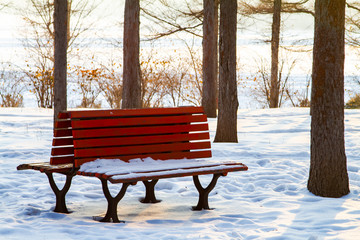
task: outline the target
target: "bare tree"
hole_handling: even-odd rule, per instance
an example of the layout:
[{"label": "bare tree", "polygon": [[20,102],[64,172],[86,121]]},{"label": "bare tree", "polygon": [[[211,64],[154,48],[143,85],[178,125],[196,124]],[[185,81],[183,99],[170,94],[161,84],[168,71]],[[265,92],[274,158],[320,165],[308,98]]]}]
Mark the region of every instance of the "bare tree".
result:
[{"label": "bare tree", "polygon": [[[269,69],[270,65],[266,58],[262,57],[257,61],[258,69],[257,74],[254,80],[255,85],[252,91],[252,95],[256,101],[262,105],[262,107],[270,107],[271,101],[271,95],[270,97],[271,89],[271,78]],[[294,100],[297,94],[297,90],[291,89],[289,82],[290,76],[292,71],[295,66],[297,60],[286,57],[279,60],[278,81],[279,85],[278,90],[278,103],[277,107],[281,107],[287,100],[291,100],[292,106],[297,106],[298,102]],[[285,67],[287,64],[287,68]]]},{"label": "bare tree", "polygon": [[[23,4],[19,7],[15,7],[24,20],[27,25],[27,31],[23,32],[23,44],[27,51],[28,57],[27,61],[28,63],[27,69],[24,70],[28,77],[31,90],[35,95],[38,101],[38,107],[53,108],[54,94],[53,90],[54,84],[54,42],[55,38],[54,27],[54,1],[46,0],[29,0],[25,6]],[[65,18],[62,22],[67,21],[66,35],[67,37],[67,52],[71,55],[76,40],[79,40],[79,36],[88,30],[92,26],[93,22],[88,19],[96,7],[92,0],[81,1],[71,0],[67,0],[67,12]],[[71,19],[71,32],[70,29],[70,17]]]},{"label": "bare tree", "polygon": [[18,70],[16,66],[10,63],[3,62],[5,63],[0,63],[0,107],[23,107],[23,91],[25,87],[23,80],[24,77],[22,73]]},{"label": "bare tree", "polygon": [[67,60],[68,34],[69,30],[68,25],[69,14],[68,13],[68,0],[55,0],[54,3],[54,124],[57,119],[59,111],[67,110]]},{"label": "bare tree", "polygon": [[122,108],[141,108],[141,79],[140,74],[139,51],[139,47],[140,39],[139,34],[140,16],[140,5],[139,0],[126,0],[125,5],[124,26],[123,65],[123,87],[122,104]]},{"label": "bare tree", "polygon": [[28,26],[27,31],[23,31],[24,37],[22,38],[24,47],[26,48],[28,56],[28,69],[24,70],[29,79],[30,91],[34,93],[37,99],[38,107],[49,108],[53,108],[54,95],[53,91],[54,81],[53,73],[54,61],[54,35],[53,20],[54,8],[53,3],[48,0],[30,0],[25,9],[21,8],[18,10]]},{"label": "bare tree", "polygon": [[347,164],[345,152],[344,133],[344,60],[345,52],[344,48],[345,0],[316,0],[315,5],[315,30],[313,56],[312,89],[311,104],[312,113],[311,130],[311,159],[308,186],[309,191],[317,195],[327,197],[340,197],[349,193],[349,180],[347,170]]},{"label": "bare tree", "polygon": [[218,34],[218,0],[204,0],[204,12],[203,35],[203,88],[202,105],[204,108],[204,110],[208,117],[217,117],[217,91],[218,93],[217,78],[218,62],[217,58],[218,56],[217,52]]},{"label": "bare tree", "polygon": [[[218,89],[218,54],[217,50],[218,44],[218,12],[219,0],[203,0],[202,3],[198,0],[194,1],[185,1],[180,4],[176,4],[177,1],[172,1],[161,0],[149,3],[141,9],[145,14],[145,16],[155,23],[157,27],[161,27],[162,31],[151,31],[156,33],[153,38],[159,38],[182,32],[188,33],[196,37],[203,37],[202,47],[203,45],[202,70],[203,79],[202,90],[202,96],[201,103],[208,117],[216,117],[217,113]],[[159,3],[163,6],[165,10],[159,12],[158,8],[152,11],[150,7]],[[203,32],[199,31],[202,27]]]},{"label": "bare tree", "polygon": [[270,98],[270,108],[277,108],[279,104],[279,94],[280,86],[278,78],[278,74],[279,52],[280,35],[281,15],[280,17],[281,9],[281,0],[274,0],[273,15],[272,27],[271,50],[271,75]]},{"label": "bare tree", "polygon": [[241,12],[246,15],[265,14],[273,14],[272,23],[271,48],[271,85],[269,89],[270,91],[270,108],[277,108],[279,105],[279,97],[281,85],[281,79],[278,78],[279,72],[279,51],[280,43],[281,21],[281,12],[288,13],[304,13],[313,15],[314,13],[304,5],[310,0],[301,0],[293,2],[284,1],[280,0],[260,0],[257,4],[253,5],[245,1],[241,1]]},{"label": "bare tree", "polygon": [[122,72],[118,69],[121,69],[122,65],[111,60],[109,64],[103,65],[102,64],[103,73],[104,71],[102,78],[100,78],[98,84],[100,89],[104,94],[105,99],[112,109],[119,109],[121,108],[122,96],[122,91],[123,87],[122,83],[123,79],[122,76]]},{"label": "bare tree", "polygon": [[220,23],[219,68],[219,112],[216,131],[215,142],[237,142],[237,119],[238,101],[237,94],[236,71],[236,47],[237,15],[237,1],[235,0],[220,1]]}]

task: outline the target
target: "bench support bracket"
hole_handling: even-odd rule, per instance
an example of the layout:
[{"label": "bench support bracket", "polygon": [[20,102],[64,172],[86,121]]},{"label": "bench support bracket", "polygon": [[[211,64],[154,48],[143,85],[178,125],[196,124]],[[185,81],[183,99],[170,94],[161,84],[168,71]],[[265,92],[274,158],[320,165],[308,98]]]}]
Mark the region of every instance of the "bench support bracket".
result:
[{"label": "bench support bracket", "polygon": [[70,213],[68,210],[66,206],[66,202],[65,197],[71,185],[71,182],[74,175],[72,174],[66,174],[66,180],[62,190],[59,190],[59,189],[56,184],[53,177],[53,173],[51,172],[46,172],[50,185],[56,197],[56,205],[54,211],[54,212],[63,213]]},{"label": "bench support bracket", "polygon": [[[127,189],[127,187],[132,183],[123,183],[122,187],[119,193],[114,197],[113,198],[109,190],[107,180],[103,179],[100,179],[102,184],[102,187],[103,191],[108,203],[108,206],[107,211],[105,217],[100,220],[100,222],[110,222],[119,223],[120,221],[117,215],[117,206],[119,202],[124,196]],[[125,222],[123,221],[121,221],[121,222]]]},{"label": "bench support bracket", "polygon": [[197,206],[194,206],[192,209],[197,211],[205,209],[209,209],[208,198],[209,193],[212,191],[216,184],[218,179],[222,174],[214,174],[212,179],[209,185],[205,188],[203,188],[199,180],[199,179],[198,175],[193,176],[193,180],[197,190],[198,190],[199,194],[199,198]]},{"label": "bench support bracket", "polygon": [[155,186],[158,181],[158,179],[155,179],[151,181],[143,181],[144,184],[146,188],[146,191],[145,198],[141,199],[140,202],[145,203],[157,203],[161,201],[159,200],[157,200],[155,196]]}]

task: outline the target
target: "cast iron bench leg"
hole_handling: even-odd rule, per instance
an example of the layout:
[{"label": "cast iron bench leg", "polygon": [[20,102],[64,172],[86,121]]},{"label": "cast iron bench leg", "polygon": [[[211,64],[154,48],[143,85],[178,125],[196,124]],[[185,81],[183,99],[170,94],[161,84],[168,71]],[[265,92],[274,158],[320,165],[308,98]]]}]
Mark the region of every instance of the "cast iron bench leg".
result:
[{"label": "cast iron bench leg", "polygon": [[196,210],[209,209],[208,198],[209,193],[212,191],[216,184],[218,179],[222,174],[214,174],[212,179],[209,185],[205,188],[203,188],[199,180],[198,175],[193,176],[193,180],[196,187],[199,193],[199,198],[197,206],[195,206],[191,209]]},{"label": "cast iron bench leg", "polygon": [[71,182],[74,175],[66,175],[66,181],[64,185],[62,190],[59,190],[59,189],[56,184],[53,177],[53,173],[47,172],[46,172],[50,185],[56,197],[56,205],[54,211],[54,212],[63,213],[70,213],[67,208],[66,206],[66,202],[65,197],[71,185]]},{"label": "cast iron bench leg", "polygon": [[[108,206],[107,211],[105,217],[100,220],[100,222],[111,222],[111,218],[113,223],[118,223],[120,222],[117,215],[117,206],[119,202],[124,196],[128,186],[131,184],[129,183],[123,183],[122,187],[120,191],[116,196],[117,197],[112,197],[108,187],[107,180],[103,179],[100,179],[102,184],[102,188],[105,196],[108,202]],[[121,222],[125,222],[123,221],[121,221]]]},{"label": "cast iron bench leg", "polygon": [[155,179],[151,181],[143,181],[144,184],[146,188],[146,191],[145,198],[141,199],[140,202],[145,203],[157,203],[161,201],[159,200],[157,200],[155,196],[155,186],[158,181],[158,179]]}]

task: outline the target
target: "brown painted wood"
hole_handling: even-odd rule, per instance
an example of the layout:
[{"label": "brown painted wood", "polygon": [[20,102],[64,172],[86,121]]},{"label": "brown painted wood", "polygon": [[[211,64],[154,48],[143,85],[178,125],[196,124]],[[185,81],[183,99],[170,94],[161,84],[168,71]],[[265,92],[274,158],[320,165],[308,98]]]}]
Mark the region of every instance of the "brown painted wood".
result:
[{"label": "brown painted wood", "polygon": [[73,142],[70,116],[68,112],[60,112],[58,115],[57,120],[54,125],[54,137],[52,143],[53,149],[52,147],[51,153],[50,164],[54,165],[69,164],[73,164],[74,162],[73,152],[74,152],[73,146]]},{"label": "brown painted wood", "polygon": [[73,145],[73,139],[72,137],[70,138],[54,138],[52,144],[52,146],[60,146]]},{"label": "brown painted wood", "polygon": [[[75,167],[79,167],[82,163],[94,160],[98,158],[117,158],[127,161],[133,158],[140,158],[151,157],[164,160],[171,159],[210,157],[211,155],[207,119],[201,107],[182,107],[176,108],[136,109],[114,110],[93,110],[61,112],[55,125],[52,154],[50,162],[52,164],[75,163]],[[200,150],[195,152],[192,150]]]},{"label": "brown painted wood", "polygon": [[98,128],[114,127],[135,126],[163,125],[177,124],[184,123],[188,123],[203,122],[207,121],[206,115],[199,115],[181,116],[183,115],[177,116],[163,116],[158,116],[141,117],[127,118],[110,118],[106,119],[84,120],[74,120],[71,124],[73,129],[77,129]]},{"label": "brown painted wood", "polygon": [[[196,175],[219,174],[226,176],[228,172],[243,171],[249,170],[246,165],[239,163],[231,163],[229,164],[216,164],[208,166],[201,166],[185,168],[180,168],[183,172],[177,172],[178,169],[167,169],[156,171],[152,171],[136,172],[140,175],[136,177],[131,176],[127,177],[126,174],[112,175],[108,175],[96,173],[90,173],[78,171],[78,175],[91,176],[106,179],[113,183],[121,183],[132,182],[145,181],[155,179],[159,179],[179,177],[183,177]],[[218,166],[223,167],[223,169],[209,169],[209,168]],[[123,178],[119,179],[116,179],[116,176],[120,176],[123,175]],[[146,174],[151,173],[151,176]]]},{"label": "brown painted wood", "polygon": [[64,112],[59,112],[58,117],[58,119],[66,119],[70,118],[70,113],[67,111],[62,111]]},{"label": "brown painted wood", "polygon": [[72,136],[72,133],[71,129],[55,129],[54,132],[54,137],[67,137]]},{"label": "brown painted wood", "polygon": [[157,126],[144,127],[128,128],[113,128],[95,129],[91,129],[91,131],[85,130],[87,129],[81,130],[73,130],[73,135],[74,139],[85,138],[90,138],[105,137],[128,136],[144,135],[174,133],[190,132],[199,131],[208,131],[208,126],[207,122],[202,124],[181,125],[167,126],[161,126],[161,129]]},{"label": "brown painted wood", "polygon": [[17,170],[33,169],[36,170],[43,172],[54,172],[65,173],[70,172],[73,168],[73,164],[66,164],[52,165],[48,162],[39,162],[41,163],[36,163],[22,164],[17,167]]},{"label": "brown painted wood", "polygon": [[[201,132],[203,133],[179,134],[154,135],[148,136],[149,135],[141,136],[124,137],[106,138],[98,138],[82,139],[74,140],[74,145],[76,149],[82,148],[105,147],[113,146],[132,145],[156,144],[163,143],[169,143],[189,141],[200,140],[209,140],[209,132]],[[71,141],[72,143],[72,138]]]},{"label": "brown painted wood", "polygon": [[[182,151],[204,149],[210,149],[210,142],[196,142],[194,143],[176,143],[172,144],[142,145],[129,146],[117,147],[92,148],[82,149],[75,149],[74,152],[76,158],[87,157],[97,157],[118,155],[120,154],[122,155],[139,154],[143,153],[144,154],[148,153],[150,158],[152,153],[173,152]],[[68,152],[71,150],[65,148],[60,150],[64,152]],[[67,153],[70,154],[72,153]]]},{"label": "brown painted wood", "polygon": [[69,155],[74,154],[74,148],[73,146],[70,146],[66,147],[60,147],[52,148],[51,154],[52,156],[65,155]]},{"label": "brown painted wood", "polygon": [[74,162],[74,156],[52,156],[50,159],[50,163],[51,165],[66,164],[73,164]]},{"label": "brown painted wood", "polygon": [[179,107],[177,108],[159,108],[129,109],[123,109],[101,110],[94,110],[74,111],[70,111],[68,116],[73,119],[96,118],[121,117],[140,116],[163,115],[180,115],[182,114],[187,115],[192,114],[203,113],[202,109],[198,107]]},{"label": "brown painted wood", "polygon": [[63,121],[60,120],[55,122],[55,128],[69,128],[71,127],[71,123],[70,119],[67,119]]},{"label": "brown painted wood", "polygon": [[[157,160],[179,159],[183,159],[185,158],[189,159],[204,158],[209,158],[212,156],[211,152],[210,148],[209,150],[190,152],[181,152],[163,153],[151,154],[152,159]],[[136,158],[144,158],[148,157],[148,154],[134,154],[136,155],[118,156],[102,157],[102,159],[113,159],[115,158],[120,159],[127,162],[128,160]],[[97,157],[92,157],[94,158],[86,158],[76,159],[74,160],[75,166],[75,167],[79,167],[81,164],[98,159]]]}]

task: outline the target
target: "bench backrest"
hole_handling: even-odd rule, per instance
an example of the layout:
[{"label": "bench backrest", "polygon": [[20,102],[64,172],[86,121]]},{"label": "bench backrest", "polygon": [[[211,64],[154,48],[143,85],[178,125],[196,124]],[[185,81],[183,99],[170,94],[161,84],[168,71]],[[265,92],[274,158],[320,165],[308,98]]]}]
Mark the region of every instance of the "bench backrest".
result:
[{"label": "bench backrest", "polygon": [[115,110],[100,110],[70,111],[59,114],[59,120],[55,125],[51,164],[72,163],[73,161],[75,167],[79,167],[83,163],[97,159],[120,159],[127,162],[130,159],[152,157],[150,158],[165,160],[169,159],[196,158],[211,157],[210,143],[208,129],[207,118],[203,111],[202,107],[181,107],[177,108],[159,108],[137,109]]}]

